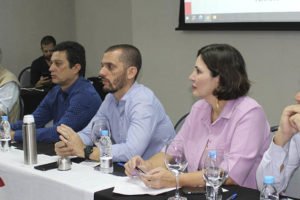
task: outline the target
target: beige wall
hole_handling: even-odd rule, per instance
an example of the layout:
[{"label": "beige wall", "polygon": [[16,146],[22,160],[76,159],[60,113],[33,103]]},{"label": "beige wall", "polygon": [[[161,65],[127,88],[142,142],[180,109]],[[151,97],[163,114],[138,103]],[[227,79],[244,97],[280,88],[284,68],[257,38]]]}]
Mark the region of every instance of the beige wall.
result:
[{"label": "beige wall", "polygon": [[40,48],[40,41],[42,37],[49,34],[54,36],[58,42],[69,39],[70,40],[75,40],[74,25],[74,0],[53,0],[49,1],[45,0],[0,0],[0,48],[2,49],[3,55],[2,64],[7,68],[17,75],[18,75],[22,68],[29,66],[33,60],[42,55]]},{"label": "beige wall", "polygon": [[99,69],[102,56],[106,48],[112,45],[120,43],[132,43],[132,36],[131,13],[131,1],[127,0],[83,0],[75,0],[76,40],[84,45],[86,49],[87,59],[87,66],[86,77],[95,76],[98,74]]},{"label": "beige wall", "polygon": [[283,107],[293,102],[293,96],[300,87],[300,68],[298,62],[300,55],[299,49],[300,43],[300,32],[290,31],[175,31],[178,21],[179,0],[60,0],[29,0],[25,1],[19,0],[0,0],[0,46],[3,52],[2,64],[17,74],[25,66],[29,65],[33,59],[41,55],[39,44],[41,37],[47,34],[53,34],[59,42],[65,40],[77,40],[85,46],[87,54],[87,76],[93,76],[97,74],[103,52],[108,46],[118,43],[132,43],[140,49],[143,55],[143,63],[142,72],[138,80],[152,89],[162,102],[174,124],[181,115],[188,112],[195,99],[191,95],[191,82],[187,79],[194,65],[196,52],[202,46],[212,43],[228,43],[240,50],[246,60],[249,77],[252,81],[252,86],[249,95],[255,98],[264,108],[271,125],[277,124]]}]

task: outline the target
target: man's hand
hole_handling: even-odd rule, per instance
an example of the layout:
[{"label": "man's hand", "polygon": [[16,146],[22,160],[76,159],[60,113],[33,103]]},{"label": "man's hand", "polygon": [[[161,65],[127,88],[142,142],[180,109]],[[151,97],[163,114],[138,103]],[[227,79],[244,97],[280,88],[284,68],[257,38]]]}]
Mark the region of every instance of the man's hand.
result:
[{"label": "man's hand", "polygon": [[300,104],[296,104],[298,105],[292,105],[285,108],[283,112],[280,120],[280,124],[279,128],[274,137],[274,143],[278,145],[283,147],[293,136],[295,134],[300,131],[300,118],[299,120],[300,114]]},{"label": "man's hand", "polygon": [[35,84],[35,87],[38,87],[43,85],[47,85],[51,83],[51,79],[49,77],[45,77],[41,76],[39,81]]},{"label": "man's hand", "polygon": [[62,125],[57,127],[57,131],[61,134],[59,137],[61,140],[61,141],[56,143],[55,146],[55,152],[59,155],[64,157],[67,156],[74,155],[72,156],[84,157],[84,150],[85,146],[82,141],[78,134],[71,128],[63,124]]},{"label": "man's hand", "polygon": [[298,133],[300,130],[300,114],[298,113],[294,114],[293,116],[291,116],[289,120],[290,120],[290,123],[293,128],[297,130]]}]

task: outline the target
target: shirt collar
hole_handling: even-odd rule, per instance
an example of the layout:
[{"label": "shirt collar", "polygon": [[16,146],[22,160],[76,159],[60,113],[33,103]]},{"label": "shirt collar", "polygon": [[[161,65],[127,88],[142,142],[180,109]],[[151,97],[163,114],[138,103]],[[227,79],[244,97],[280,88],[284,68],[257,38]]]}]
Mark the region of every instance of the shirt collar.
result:
[{"label": "shirt collar", "polygon": [[[223,118],[226,119],[230,119],[233,112],[235,108],[241,100],[242,97],[237,98],[239,99],[227,100],[227,101],[223,109],[218,118],[219,119]],[[210,122],[212,108],[209,103],[208,103],[204,100],[206,104],[204,109],[208,111],[209,112],[203,112],[203,114],[202,118],[204,121],[208,121]],[[210,114],[207,114],[208,113]]]},{"label": "shirt collar", "polygon": [[60,87],[61,92],[67,95],[71,94],[76,88],[77,90],[77,87],[80,81],[81,83],[81,81],[85,79],[81,76],[79,76],[75,82],[65,91],[63,91]]},{"label": "shirt collar", "polygon": [[137,88],[139,84],[135,81],[134,83],[120,100],[118,103],[117,99],[113,96],[115,95],[112,95],[114,100],[116,104],[120,104],[118,105],[125,103],[130,97],[131,99],[131,95],[135,89],[136,88]]}]

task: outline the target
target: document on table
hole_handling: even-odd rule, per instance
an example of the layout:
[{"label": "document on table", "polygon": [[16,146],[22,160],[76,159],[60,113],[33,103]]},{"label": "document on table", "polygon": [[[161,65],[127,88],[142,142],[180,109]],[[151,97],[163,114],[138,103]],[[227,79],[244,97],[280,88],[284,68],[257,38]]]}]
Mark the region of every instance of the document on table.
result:
[{"label": "document on table", "polygon": [[117,182],[116,183],[113,192],[116,193],[126,195],[144,195],[142,194],[156,195],[170,191],[175,189],[174,187],[172,188],[155,189],[145,186],[143,182],[141,181],[139,177],[123,177]]}]

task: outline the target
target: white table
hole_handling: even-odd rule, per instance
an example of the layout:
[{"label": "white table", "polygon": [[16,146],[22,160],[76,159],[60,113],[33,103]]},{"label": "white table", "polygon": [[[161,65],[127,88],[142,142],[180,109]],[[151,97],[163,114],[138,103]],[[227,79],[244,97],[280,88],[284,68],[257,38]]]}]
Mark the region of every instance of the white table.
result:
[{"label": "white table", "polygon": [[[44,200],[58,200],[62,199],[71,200],[93,200],[94,196],[94,192],[113,187],[114,185],[120,178],[109,174],[103,174],[93,169],[93,167],[82,164],[72,163],[72,169],[68,171],[60,171],[56,169],[45,171],[36,170],[31,166],[23,164],[23,151],[16,149],[13,146],[10,152],[0,152],[0,176],[6,185],[0,188],[0,200]],[[55,161],[57,160],[57,156],[38,155],[38,165]]]}]

